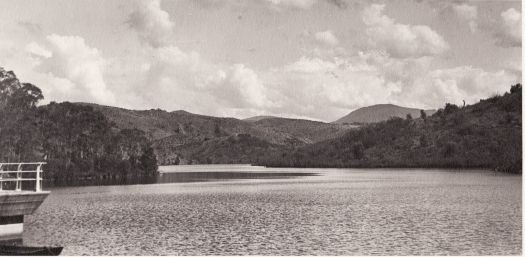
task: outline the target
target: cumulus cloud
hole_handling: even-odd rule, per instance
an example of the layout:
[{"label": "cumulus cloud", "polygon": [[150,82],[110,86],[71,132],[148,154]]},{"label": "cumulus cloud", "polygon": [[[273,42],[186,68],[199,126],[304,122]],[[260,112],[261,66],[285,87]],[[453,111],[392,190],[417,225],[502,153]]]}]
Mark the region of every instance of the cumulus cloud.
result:
[{"label": "cumulus cloud", "polygon": [[[146,67],[144,80],[138,81],[133,90],[139,93],[142,102],[153,103],[169,109],[184,109],[196,112],[222,116],[226,115],[245,115],[253,110],[265,108],[274,104],[268,99],[265,86],[255,71],[243,64],[221,65],[210,62],[195,52],[186,52],[173,45],[151,49],[149,63]],[[143,85],[148,85],[147,89]]]},{"label": "cumulus cloud", "polygon": [[354,109],[375,104],[390,103],[416,108],[442,108],[446,102],[461,104],[463,99],[470,104],[497,93],[508,91],[510,85],[519,82],[520,78],[514,74],[502,70],[493,72],[469,66],[461,66],[445,69],[438,69],[432,68],[432,57],[427,57],[403,59],[393,58],[381,51],[369,51],[342,58],[323,59],[316,57],[303,56],[296,61],[270,71],[263,71],[259,74],[269,97],[275,104],[264,108],[266,114],[289,114],[328,121],[334,120]]},{"label": "cumulus cloud", "polygon": [[160,8],[161,0],[148,0],[146,1],[140,1],[138,7],[129,16],[128,24],[137,32],[140,39],[144,42],[154,47],[159,47],[167,44],[172,34],[172,30],[175,24],[170,19],[169,14]]},{"label": "cumulus cloud", "polygon": [[[170,110],[182,109],[192,112],[209,115],[243,117],[265,114],[289,117],[300,117],[328,121],[335,120],[353,109],[379,103],[391,103],[418,108],[440,108],[447,102],[461,104],[463,100],[472,103],[496,93],[502,93],[521,80],[521,62],[517,60],[506,67],[494,63],[490,71],[470,66],[449,67],[451,63],[462,60],[436,60],[435,56],[447,50],[449,46],[438,33],[426,26],[402,24],[384,14],[384,5],[373,5],[365,9],[361,17],[365,25],[366,36],[375,47],[359,53],[357,48],[345,51],[332,31],[305,32],[302,38],[309,49],[302,52],[303,56],[273,68],[257,69],[245,64],[234,64],[216,63],[194,51],[185,50],[170,42],[171,33],[174,25],[167,12],[161,9],[160,1],[141,2],[129,17],[129,25],[146,46],[137,51],[132,48],[124,48],[112,58],[104,57],[102,53],[79,37],[54,35],[38,37],[32,36],[22,40],[13,38],[14,33],[3,32],[5,40],[0,40],[0,58],[7,68],[15,70],[22,80],[34,83],[43,89],[47,100],[70,101],[87,101],[138,109],[159,108]],[[498,23],[506,41],[521,39],[516,24],[521,18],[519,11],[511,8],[502,13]],[[305,1],[261,0],[266,2],[268,6],[305,9],[316,5],[316,0]],[[463,19],[476,21],[476,14],[469,8],[458,7],[456,14]],[[349,8],[354,8],[349,1],[328,1],[335,4],[346,2]],[[482,24],[484,17],[479,16],[477,21]],[[454,2],[447,6],[449,13]]]},{"label": "cumulus cloud", "polygon": [[284,112],[286,111],[297,114],[327,121],[332,121],[356,108],[376,103],[382,103],[391,101],[392,96],[396,94],[400,89],[398,84],[387,81],[379,68],[369,62],[362,56],[354,56],[350,58],[335,58],[328,60],[303,56],[299,60],[273,72],[272,77],[277,78],[281,81],[268,84],[271,85],[282,85],[279,89],[279,105],[281,109],[276,111]]},{"label": "cumulus cloud", "polygon": [[161,107],[169,110],[182,109],[210,115],[244,117],[264,114],[291,117],[306,117],[319,120],[332,121],[356,108],[382,103],[392,103],[415,108],[438,108],[449,102],[460,104],[463,100],[472,103],[496,93],[502,93],[520,79],[514,74],[503,71],[490,72],[482,69],[465,66],[443,69],[432,68],[432,57],[426,56],[415,58],[396,58],[381,50],[369,51],[336,57],[305,55],[293,62],[266,70],[255,70],[243,64],[226,65],[214,63],[192,51],[184,51],[173,45],[149,49],[147,64],[142,65],[144,80],[138,80],[134,89],[128,90],[135,93],[139,103],[147,103],[151,108]]},{"label": "cumulus cloud", "polygon": [[513,74],[508,73],[503,70],[492,72],[485,71],[482,69],[469,66],[461,66],[448,69],[437,69],[432,71],[427,75],[417,79],[416,83],[420,83],[427,86],[415,89],[409,96],[421,96],[425,97],[424,102],[430,103],[435,106],[439,103],[447,102],[459,104],[464,100],[468,103],[475,103],[481,99],[486,98],[494,94],[501,94],[509,90],[511,84],[518,83],[518,78]]},{"label": "cumulus cloud", "polygon": [[[225,89],[223,92],[230,92],[233,94],[239,96],[232,98],[237,100],[238,101],[233,102],[238,104],[233,107],[247,107],[251,106],[258,107],[267,107],[271,104],[266,97],[265,87],[260,80],[256,72],[242,64],[235,64],[230,69],[229,73],[224,78],[221,85],[221,91]],[[229,98],[231,98],[231,94]]]},{"label": "cumulus cloud", "polygon": [[333,33],[331,30],[326,30],[328,31],[316,32],[314,36],[316,40],[322,43],[330,46],[334,46],[339,44],[339,40],[337,38]]},{"label": "cumulus cloud", "polygon": [[52,53],[46,49],[35,42],[30,42],[32,43],[27,44],[25,48],[25,51],[30,54],[37,57],[43,57],[48,58],[52,56]]},{"label": "cumulus cloud", "polygon": [[274,86],[279,93],[276,97],[279,101],[279,109],[274,111],[283,112],[287,111],[292,113],[324,120],[331,120],[351,109],[366,105],[373,101],[385,102],[389,97],[397,89],[396,85],[387,83],[380,75],[377,69],[367,64],[359,58],[352,60],[343,59],[323,60],[319,58],[303,57],[295,62],[273,71],[268,86]]},{"label": "cumulus cloud", "polygon": [[317,4],[317,0],[265,0],[272,4],[276,7],[287,7],[303,9],[308,9],[312,7],[316,2]]},{"label": "cumulus cloud", "polygon": [[362,16],[363,21],[367,27],[366,32],[370,40],[370,43],[387,51],[394,57],[400,58],[428,56],[437,55],[442,53],[449,49],[449,45],[443,38],[443,37],[429,27],[421,25],[411,25],[396,23],[395,20],[383,14],[385,5],[378,4],[374,4],[364,9]]},{"label": "cumulus cloud", "polygon": [[521,12],[513,8],[511,8],[501,13],[501,21],[499,29],[495,35],[497,40],[496,42],[499,46],[506,47],[521,47],[522,29]]},{"label": "cumulus cloud", "polygon": [[79,100],[94,101],[105,104],[111,104],[115,103],[115,98],[113,94],[107,87],[103,76],[103,72],[106,62],[98,50],[87,45],[82,37],[74,36],[62,36],[54,34],[47,36],[49,46],[49,50],[43,50],[43,48],[30,44],[28,50],[38,54],[44,58],[39,66],[40,70],[52,74],[53,76],[61,79],[60,85],[64,87],[71,92],[73,100]]},{"label": "cumulus cloud", "polygon": [[463,4],[457,4],[452,7],[454,11],[459,18],[464,20],[468,22],[469,28],[472,33],[476,32],[478,27],[477,20],[477,6],[471,5],[465,3]]},{"label": "cumulus cloud", "polygon": [[410,107],[423,108],[436,108],[441,107],[447,102],[459,104],[464,100],[468,103],[473,103],[497,93],[501,94],[508,90],[512,84],[520,82],[521,78],[514,73],[510,73],[504,70],[492,71],[486,71],[480,68],[469,66],[460,66],[449,68],[432,68],[432,58],[428,57],[401,60],[375,53],[365,53],[360,55],[369,64],[380,70],[380,74],[389,82],[398,84],[400,90],[391,95],[390,99],[402,105],[413,105]]},{"label": "cumulus cloud", "polygon": [[308,56],[320,57],[325,58],[331,57],[344,56],[348,54],[349,50],[341,45],[339,40],[337,36],[330,30],[315,32],[308,30],[303,30],[299,35],[299,41],[300,49],[303,55]]},{"label": "cumulus cloud", "polygon": [[311,58],[302,56],[299,60],[293,63],[287,65],[283,67],[283,70],[287,72],[299,72],[304,73],[323,72],[327,72],[336,68],[337,68],[338,64],[330,61],[326,61],[319,58]]},{"label": "cumulus cloud", "polygon": [[[170,20],[169,14],[160,8],[159,1],[150,1],[140,9],[134,11],[131,15],[130,23],[151,47],[145,49],[141,67],[137,72],[143,75],[132,86],[131,92],[133,99],[147,106],[154,108],[160,106],[171,110],[176,109],[184,109],[195,112],[223,116],[221,115],[245,114],[268,107],[273,103],[268,100],[264,85],[255,71],[242,64],[227,65],[214,63],[204,58],[194,51],[185,51],[161,37],[164,32],[170,32],[173,24]],[[291,1],[276,1],[275,4],[296,4]],[[159,26],[158,30],[149,32],[153,27]],[[311,4],[300,3],[305,7]]]}]

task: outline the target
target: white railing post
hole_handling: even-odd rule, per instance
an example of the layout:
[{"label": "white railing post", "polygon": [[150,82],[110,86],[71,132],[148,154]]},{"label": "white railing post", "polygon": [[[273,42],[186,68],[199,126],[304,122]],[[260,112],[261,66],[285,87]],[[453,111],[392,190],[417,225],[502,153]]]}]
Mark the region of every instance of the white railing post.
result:
[{"label": "white railing post", "polygon": [[41,171],[42,171],[41,168],[43,163],[41,163],[37,166],[36,175],[36,187],[35,191],[38,192],[40,192],[42,190],[42,186]]},{"label": "white railing post", "polygon": [[[3,173],[0,173],[0,191],[4,190],[3,189],[3,180],[2,182],[3,178]],[[3,171],[3,164],[0,164],[0,172]]]},{"label": "white railing post", "polygon": [[18,172],[16,174],[17,179],[16,182],[16,189],[14,190],[18,191],[21,191],[22,182],[21,181],[21,172],[20,172],[22,167],[22,163],[21,162],[18,166],[17,170]]},{"label": "white railing post", "polygon": [[[0,163],[0,191],[13,190],[10,186],[13,184],[9,184],[14,182],[15,186],[14,191],[22,191],[23,183],[25,181],[35,181],[35,186],[33,190],[37,192],[41,192],[43,180],[42,175],[43,170],[42,166],[47,163],[43,162],[34,162],[30,163]],[[36,165],[36,170],[30,169],[29,171],[26,167],[26,170],[23,169],[24,165]],[[22,175],[25,173],[36,173],[34,178]],[[3,186],[4,183],[8,183],[9,188],[4,190]],[[16,172],[16,177],[10,174],[15,174]],[[15,170],[14,167],[18,167]]]}]

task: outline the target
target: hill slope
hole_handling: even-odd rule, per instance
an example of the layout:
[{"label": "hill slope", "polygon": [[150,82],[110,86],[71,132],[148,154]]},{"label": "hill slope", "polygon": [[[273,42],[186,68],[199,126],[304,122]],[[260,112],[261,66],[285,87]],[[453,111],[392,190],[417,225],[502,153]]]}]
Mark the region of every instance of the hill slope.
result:
[{"label": "hill slope", "polygon": [[66,102],[38,106],[37,104],[44,96],[38,87],[29,83],[21,83],[12,71],[6,71],[0,67],[0,161],[9,163],[33,160],[46,160],[44,179],[54,180],[91,179],[114,177],[131,177],[148,176],[156,174],[157,170],[156,158],[143,132],[138,130],[114,129],[104,115],[88,106],[83,106]]},{"label": "hill slope", "polygon": [[258,164],[274,166],[313,167],[415,167],[490,168],[510,172],[521,173],[522,151],[521,84],[517,84],[511,88],[511,92],[502,96],[498,96],[483,100],[476,104],[460,108],[454,105],[448,104],[433,115],[424,119],[411,119],[393,118],[387,121],[368,125],[355,130],[351,130],[341,137],[301,147],[291,152],[284,151],[276,153]]},{"label": "hill slope", "polygon": [[[337,137],[342,135],[348,130],[356,127],[357,126],[338,124],[333,124],[315,121],[300,119],[276,118],[265,118],[267,119],[262,119],[253,123],[255,127],[263,131],[272,131],[273,133],[285,135],[290,135],[290,136],[287,142],[292,145],[296,145],[309,144]],[[296,143],[292,140],[298,141]]]},{"label": "hill slope", "polygon": [[254,116],[249,118],[243,119],[243,121],[252,122],[261,121],[259,120],[274,118],[278,118],[280,117],[272,116]]},{"label": "hill slope", "polygon": [[[403,107],[391,104],[379,104],[376,105],[360,108],[337,120],[332,123],[341,124],[345,123],[352,124],[362,124],[375,123],[387,120],[392,117],[396,117],[405,118],[408,113],[414,118],[420,118],[420,109],[411,108]],[[426,114],[429,116],[436,112],[434,110],[425,110]]]},{"label": "hill slope", "polygon": [[201,142],[196,142],[172,148],[170,152],[179,154],[172,163],[187,164],[238,164],[255,163],[266,157],[271,153],[279,151],[293,150],[293,147],[289,146],[273,144],[249,134],[238,134],[217,138],[207,139]]},{"label": "hill slope", "polygon": [[184,144],[188,140],[192,140],[192,138],[207,137],[212,137],[224,134],[245,133],[255,133],[249,124],[233,118],[220,118],[194,114],[184,111],[178,111],[168,112],[160,109],[144,110],[131,110],[115,107],[84,103],[77,104],[91,106],[96,110],[102,112],[117,128],[124,129],[130,129],[135,128],[143,131],[153,140],[157,140],[175,135],[180,140],[173,143]]},{"label": "hill slope", "polygon": [[[199,155],[209,154],[210,150],[201,149],[197,151],[191,151],[185,148],[195,149],[197,144],[216,150],[221,155],[229,156],[228,150],[224,145],[234,143],[238,145],[238,141],[220,141],[210,139],[226,139],[233,136],[244,135],[250,136],[249,140],[241,140],[244,149],[249,149],[249,141],[261,140],[274,147],[284,146],[291,147],[306,145],[339,136],[352,127],[338,124],[333,124],[314,121],[279,118],[269,118],[256,121],[245,121],[233,118],[223,118],[193,114],[185,111],[179,111],[169,112],[161,110],[129,110],[121,108],[85,103],[77,103],[81,105],[88,105],[100,112],[119,129],[138,129],[144,131],[147,137],[151,139],[160,164],[183,163],[192,163],[205,161],[209,162],[209,159]],[[229,161],[224,158],[211,158],[212,163],[232,163],[236,158],[232,156]],[[220,142],[221,148],[213,145]],[[256,152],[249,151],[253,156]],[[256,155],[261,155],[260,150]]]}]

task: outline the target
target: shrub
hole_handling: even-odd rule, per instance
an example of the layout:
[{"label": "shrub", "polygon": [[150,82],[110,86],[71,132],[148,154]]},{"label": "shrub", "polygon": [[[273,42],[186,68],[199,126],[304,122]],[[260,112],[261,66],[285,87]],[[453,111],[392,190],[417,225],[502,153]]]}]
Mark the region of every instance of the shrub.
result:
[{"label": "shrub", "polygon": [[453,142],[449,141],[442,147],[442,151],[441,152],[443,157],[448,158],[452,157],[456,154],[457,148],[457,144]]},{"label": "shrub", "polygon": [[449,103],[446,103],[444,110],[444,112],[446,115],[456,112],[456,111],[460,109],[459,108],[457,105]]},{"label": "shrub", "polygon": [[364,158],[364,147],[362,143],[361,142],[357,142],[357,143],[353,145],[353,153],[354,159],[360,160]]},{"label": "shrub", "polygon": [[156,156],[153,150],[153,148],[149,147],[148,147],[145,152],[141,155],[140,160],[140,166],[142,170],[146,172],[146,174],[151,175],[155,174],[157,172],[158,168],[157,162],[156,160]]}]

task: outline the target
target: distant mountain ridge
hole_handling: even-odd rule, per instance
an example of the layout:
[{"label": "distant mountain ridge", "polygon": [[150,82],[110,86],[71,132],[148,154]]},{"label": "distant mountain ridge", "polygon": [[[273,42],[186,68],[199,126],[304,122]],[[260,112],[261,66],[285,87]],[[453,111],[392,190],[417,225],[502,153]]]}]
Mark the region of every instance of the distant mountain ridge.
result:
[{"label": "distant mountain ridge", "polygon": [[[247,121],[234,118],[226,118],[200,115],[181,110],[170,112],[158,109],[144,110],[134,110],[88,103],[75,103],[81,105],[87,105],[102,113],[117,129],[138,129],[145,132],[146,136],[151,139],[160,164],[176,163],[180,161],[184,163],[200,163],[204,161],[214,163],[225,162],[232,153],[227,150],[229,146],[248,151],[240,160],[247,161],[256,159],[263,149],[285,147],[295,147],[334,138],[342,135],[353,127],[345,125],[306,120],[282,118],[267,116],[256,121]],[[257,151],[251,151],[250,145],[259,147]],[[218,153],[210,154],[210,149],[215,149]]]},{"label": "distant mountain ridge", "polygon": [[263,115],[259,116],[255,116],[243,119],[243,121],[252,122],[256,122],[261,120],[274,118],[278,118],[280,117],[272,116],[268,116]]},{"label": "distant mountain ridge", "polygon": [[[364,124],[375,123],[387,120],[394,117],[406,118],[406,115],[409,114],[415,119],[420,117],[420,113],[421,109],[411,108],[399,106],[391,104],[379,104],[370,106],[366,107],[363,107],[353,111],[347,115],[333,122],[333,123],[338,124],[342,124],[346,123],[351,124]],[[428,117],[436,112],[436,110],[424,110]]]},{"label": "distant mountain ridge", "polygon": [[[140,129],[150,139],[160,164],[189,163],[235,163],[235,160],[246,162],[255,162],[265,153],[269,152],[296,148],[340,137],[350,130],[364,124],[378,122],[394,117],[405,117],[408,112],[414,119],[420,116],[420,110],[392,105],[376,105],[359,109],[333,123],[329,123],[302,119],[281,118],[273,116],[257,116],[242,120],[234,118],[217,117],[195,114],[182,110],[169,112],[161,109],[139,110],[132,110],[116,107],[87,103],[74,103],[89,106],[103,114],[113,125],[117,129]],[[241,158],[237,158],[234,152],[243,153]],[[429,117],[434,111],[427,111]],[[230,148],[239,150],[229,152]]]}]

